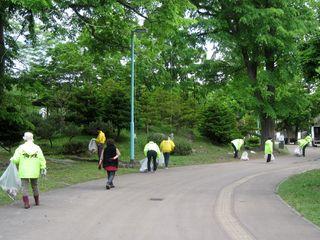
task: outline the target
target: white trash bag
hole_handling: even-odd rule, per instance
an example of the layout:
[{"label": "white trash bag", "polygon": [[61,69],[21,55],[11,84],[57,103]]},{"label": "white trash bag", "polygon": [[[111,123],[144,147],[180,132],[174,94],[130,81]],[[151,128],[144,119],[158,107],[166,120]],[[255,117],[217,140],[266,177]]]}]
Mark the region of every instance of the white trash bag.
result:
[{"label": "white trash bag", "polygon": [[294,151],[294,154],[298,156],[301,156],[302,154],[302,152],[300,146],[297,146]]},{"label": "white trash bag", "polygon": [[96,143],[96,139],[94,138],[92,138],[89,143],[88,148],[89,152],[93,153],[97,152],[98,148]]},{"label": "white trash bag", "polygon": [[158,165],[158,166],[162,166],[161,167],[165,165],[164,157],[163,153],[161,153],[159,159],[157,159]]},{"label": "white trash bag", "polygon": [[142,172],[147,172],[147,164],[148,160],[149,159],[145,158],[141,160],[140,159],[140,164],[141,166],[139,171]]},{"label": "white trash bag", "polygon": [[247,150],[246,152],[245,150],[242,154],[240,159],[246,161],[250,160],[249,159]]},{"label": "white trash bag", "polygon": [[[141,166],[139,171],[142,172],[147,172],[148,168],[147,166],[148,160],[148,158],[143,158],[145,159],[140,160],[140,164]],[[161,154],[159,159],[157,159],[157,162],[158,166],[163,166],[164,164],[164,159],[163,154]],[[151,169],[153,169],[153,161],[151,161],[150,166]]]},{"label": "white trash bag", "polygon": [[[271,154],[271,161],[275,161],[275,158],[273,154]],[[265,158],[267,161],[268,157],[268,154],[265,154]]]},{"label": "white trash bag", "polygon": [[14,200],[18,193],[21,187],[21,180],[18,175],[18,171],[15,164],[12,162],[11,161],[9,165],[7,168],[0,178],[0,187],[8,194],[10,198]]}]

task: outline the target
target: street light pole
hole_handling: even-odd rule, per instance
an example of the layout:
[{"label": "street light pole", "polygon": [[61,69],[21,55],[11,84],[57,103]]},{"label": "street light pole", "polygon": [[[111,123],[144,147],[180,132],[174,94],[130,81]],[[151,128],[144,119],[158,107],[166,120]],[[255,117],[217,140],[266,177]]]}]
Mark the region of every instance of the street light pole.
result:
[{"label": "street light pole", "polygon": [[134,145],[135,138],[134,127],[134,97],[135,93],[134,89],[135,85],[135,80],[134,69],[135,65],[134,44],[134,39],[135,33],[141,33],[146,32],[146,29],[136,29],[131,31],[131,112],[130,131],[130,163],[133,164],[134,162],[135,157],[134,150],[135,150]]},{"label": "street light pole", "polygon": [[134,36],[135,32],[134,29],[131,33],[131,113],[130,132],[130,162],[133,163],[134,161],[134,84],[134,60]]}]

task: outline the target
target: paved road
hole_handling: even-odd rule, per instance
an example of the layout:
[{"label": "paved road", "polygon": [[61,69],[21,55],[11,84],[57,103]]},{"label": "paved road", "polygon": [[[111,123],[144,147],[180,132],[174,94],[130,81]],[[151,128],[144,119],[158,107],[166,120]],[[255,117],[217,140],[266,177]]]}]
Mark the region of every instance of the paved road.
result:
[{"label": "paved road", "polygon": [[134,174],[116,177],[115,182],[117,187],[109,191],[105,190],[103,180],[89,182],[42,194],[41,199],[41,206],[32,208],[28,210],[23,209],[20,202],[0,208],[0,240],[103,240],[108,239],[141,240],[174,239],[189,240],[242,240],[246,239],[287,240],[307,239],[312,240],[320,240],[320,230],[297,214],[290,208],[274,193],[279,182],[290,175],[310,169],[320,168],[320,148],[307,148],[307,158],[287,157],[279,157],[275,163],[267,164],[262,160],[251,160],[247,162],[237,162],[199,166],[194,166],[161,170],[153,174]]}]

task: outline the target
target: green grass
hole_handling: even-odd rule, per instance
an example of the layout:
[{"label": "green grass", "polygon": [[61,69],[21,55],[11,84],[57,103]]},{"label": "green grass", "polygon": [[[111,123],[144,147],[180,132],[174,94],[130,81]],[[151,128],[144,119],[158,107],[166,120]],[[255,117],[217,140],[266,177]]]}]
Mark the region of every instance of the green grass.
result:
[{"label": "green grass", "polygon": [[305,217],[320,227],[320,170],[313,170],[291,177],[280,185],[278,191],[279,195],[290,205],[292,206]]}]

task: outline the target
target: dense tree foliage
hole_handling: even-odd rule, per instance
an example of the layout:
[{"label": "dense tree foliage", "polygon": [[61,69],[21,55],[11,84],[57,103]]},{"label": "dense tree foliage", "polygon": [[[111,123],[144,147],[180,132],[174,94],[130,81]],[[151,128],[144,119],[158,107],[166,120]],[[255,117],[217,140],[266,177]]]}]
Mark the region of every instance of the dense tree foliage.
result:
[{"label": "dense tree foliage", "polygon": [[294,78],[294,68],[298,65],[297,60],[297,39],[301,41],[308,28],[313,27],[311,23],[313,14],[312,10],[306,2],[293,0],[285,1],[215,1],[210,1],[194,0],[193,3],[199,8],[197,13],[200,24],[198,28],[202,31],[205,37],[218,43],[219,49],[234,66],[242,66],[246,74],[247,81],[253,89],[256,105],[255,110],[260,119],[261,127],[261,134],[264,139],[269,136],[273,136],[275,127],[275,121],[278,115],[277,108],[277,90],[285,85],[290,84]]},{"label": "dense tree foliage", "polygon": [[208,137],[213,143],[222,144],[228,143],[230,141],[234,138],[239,137],[239,133],[237,129],[236,118],[236,114],[232,110],[230,106],[228,101],[222,101],[215,96],[214,98],[210,99],[210,101],[205,107],[201,115],[200,126],[200,130],[204,136]]},{"label": "dense tree foliage", "polygon": [[[145,28],[147,33],[135,34],[136,73],[135,100],[136,109],[135,126],[149,133],[153,131],[174,132],[186,129],[199,129],[215,143],[224,143],[236,136],[251,134],[261,134],[262,140],[268,136],[274,136],[274,131],[293,128],[297,131],[307,129],[313,118],[319,115],[319,35],[316,31],[319,27],[319,2],[310,0],[267,1],[207,0],[146,0],[133,1],[125,0],[75,0],[71,1],[49,0],[2,0],[0,7],[0,117],[4,127],[1,131],[0,142],[3,147],[11,146],[19,140],[7,142],[7,135],[20,140],[23,130],[39,128],[32,117],[42,107],[46,109],[48,115],[37,124],[47,125],[45,132],[37,133],[47,140],[66,131],[71,138],[81,130],[88,131],[96,125],[110,126],[110,135],[119,136],[122,130],[129,127],[130,117],[130,42],[133,29]],[[18,92],[20,100],[11,105],[6,101]],[[212,56],[207,55],[209,46],[213,48]],[[59,126],[51,121],[58,118]]]}]

